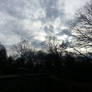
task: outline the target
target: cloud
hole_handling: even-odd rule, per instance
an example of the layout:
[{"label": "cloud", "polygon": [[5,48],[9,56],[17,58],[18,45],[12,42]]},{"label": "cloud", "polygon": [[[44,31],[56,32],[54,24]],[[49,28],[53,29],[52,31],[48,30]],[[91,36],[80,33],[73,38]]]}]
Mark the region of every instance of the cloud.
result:
[{"label": "cloud", "polygon": [[[39,45],[37,44],[46,39],[44,38],[50,35],[54,35],[59,37],[63,35],[61,34],[65,34],[63,33],[70,35],[70,31],[69,33],[62,29],[65,28],[66,30],[66,27],[69,22],[69,20],[73,14],[72,12],[76,12],[74,11],[79,8],[76,7],[78,7],[82,4],[79,4],[85,1],[86,2],[87,0],[79,0],[75,3],[75,0],[41,0],[7,0],[0,0],[0,41],[6,45],[10,45],[15,44],[20,41],[24,39],[30,40],[33,44],[34,45]],[[72,6],[71,4],[72,1]]]},{"label": "cloud", "polygon": [[89,2],[91,0],[76,0],[78,1],[72,0],[65,0],[65,6],[66,4],[65,10],[67,18],[69,19],[73,18],[73,17],[75,13],[79,8],[84,7],[82,6],[86,4],[85,3]]},{"label": "cloud", "polygon": [[46,14],[46,19],[48,20],[52,20],[59,16],[60,13],[57,7],[57,2],[59,1],[55,0],[51,1],[53,0],[44,0],[42,1],[43,3],[42,4]]}]

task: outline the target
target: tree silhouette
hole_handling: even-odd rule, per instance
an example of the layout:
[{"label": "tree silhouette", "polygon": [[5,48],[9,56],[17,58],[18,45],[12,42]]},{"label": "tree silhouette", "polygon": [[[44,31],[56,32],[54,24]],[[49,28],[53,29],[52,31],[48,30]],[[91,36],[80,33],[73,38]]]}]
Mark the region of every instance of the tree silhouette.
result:
[{"label": "tree silhouette", "polygon": [[90,50],[91,52],[92,46],[92,1],[88,2],[90,3],[86,3],[86,5],[77,12],[76,17],[76,21],[77,19],[76,25],[72,28],[74,28],[73,31],[74,29],[73,33],[73,36],[77,38],[77,41],[75,41],[76,45],[76,47],[85,48],[85,52],[88,53]]},{"label": "tree silhouette", "polygon": [[21,42],[14,46],[13,48],[17,53],[18,56],[17,61],[21,63],[21,64],[25,64],[32,61],[32,60],[34,56],[35,52],[32,48],[32,47],[29,43],[29,42],[25,40]]},{"label": "tree silhouette", "polygon": [[66,43],[64,42],[60,43],[56,38],[57,37],[52,37],[50,36],[47,40],[46,38],[46,43],[45,47],[47,48],[48,54],[46,59],[47,61],[46,65],[48,68],[50,73],[54,73],[58,75],[59,74],[61,74],[62,66],[65,61],[66,60],[63,60],[65,54],[66,56],[67,51],[66,50],[68,46],[69,43],[67,41]]},{"label": "tree silhouette", "polygon": [[5,49],[4,45],[0,44],[0,64],[3,65],[7,63],[7,56],[6,47]]}]

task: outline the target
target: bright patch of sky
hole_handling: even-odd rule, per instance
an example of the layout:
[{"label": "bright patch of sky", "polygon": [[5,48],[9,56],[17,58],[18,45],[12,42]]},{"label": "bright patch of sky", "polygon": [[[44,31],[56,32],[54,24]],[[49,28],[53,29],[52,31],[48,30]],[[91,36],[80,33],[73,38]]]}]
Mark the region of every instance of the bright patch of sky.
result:
[{"label": "bright patch of sky", "polygon": [[0,41],[5,45],[10,45],[15,44],[20,41],[26,39],[31,41],[34,46],[39,47],[40,43],[40,42],[44,41],[47,36],[58,36],[56,37],[62,40],[69,39],[70,39],[71,32],[69,31],[68,26],[67,26],[70,19],[72,19],[73,16],[76,10],[84,5],[88,0],[76,0],[78,1],[72,0],[0,0]]}]

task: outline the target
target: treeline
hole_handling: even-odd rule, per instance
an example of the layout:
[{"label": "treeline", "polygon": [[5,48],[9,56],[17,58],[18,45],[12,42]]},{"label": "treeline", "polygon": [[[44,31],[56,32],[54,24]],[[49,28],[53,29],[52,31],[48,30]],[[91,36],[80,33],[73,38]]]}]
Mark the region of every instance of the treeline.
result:
[{"label": "treeline", "polygon": [[92,67],[92,62],[91,58],[88,58],[81,55],[76,55],[78,54],[68,52],[64,50],[64,49],[61,45],[57,47],[57,46],[53,45],[53,47],[49,46],[48,51],[46,52],[42,50],[33,50],[32,48],[28,48],[30,47],[26,42],[22,42],[15,46],[14,45],[14,49],[12,50],[16,50],[16,55],[11,56],[7,56],[7,52],[5,47],[2,45],[0,45],[0,75],[13,74],[23,74],[44,73],[48,73],[48,74],[57,76],[61,78],[65,78],[77,80],[87,80],[91,79]]}]

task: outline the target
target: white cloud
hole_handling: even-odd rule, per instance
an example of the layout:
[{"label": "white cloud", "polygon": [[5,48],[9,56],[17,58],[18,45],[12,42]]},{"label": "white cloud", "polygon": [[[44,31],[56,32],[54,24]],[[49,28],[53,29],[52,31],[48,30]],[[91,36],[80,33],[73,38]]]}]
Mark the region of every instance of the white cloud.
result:
[{"label": "white cloud", "polygon": [[[0,0],[0,41],[6,44],[10,45],[15,43],[21,40],[22,39],[28,39],[32,41],[34,40],[44,41],[46,36],[51,35],[50,32],[53,35],[59,34],[59,33],[65,26],[65,30],[66,28],[65,24],[67,23],[66,17],[67,15],[69,19],[73,14],[74,14],[75,10],[79,8],[85,2],[89,0],[77,0],[79,1],[71,0],[37,0],[4,0]],[[66,16],[64,13],[64,11],[67,14]],[[63,38],[67,39],[66,38],[65,35]],[[72,1],[72,5],[71,3]]]},{"label": "white cloud", "polygon": [[76,0],[78,1],[72,0],[65,0],[65,2],[66,8],[65,6],[66,15],[68,18],[72,18],[74,16],[75,12],[77,12],[78,9],[82,7],[84,7],[82,6],[86,4],[85,3],[91,0]]}]

